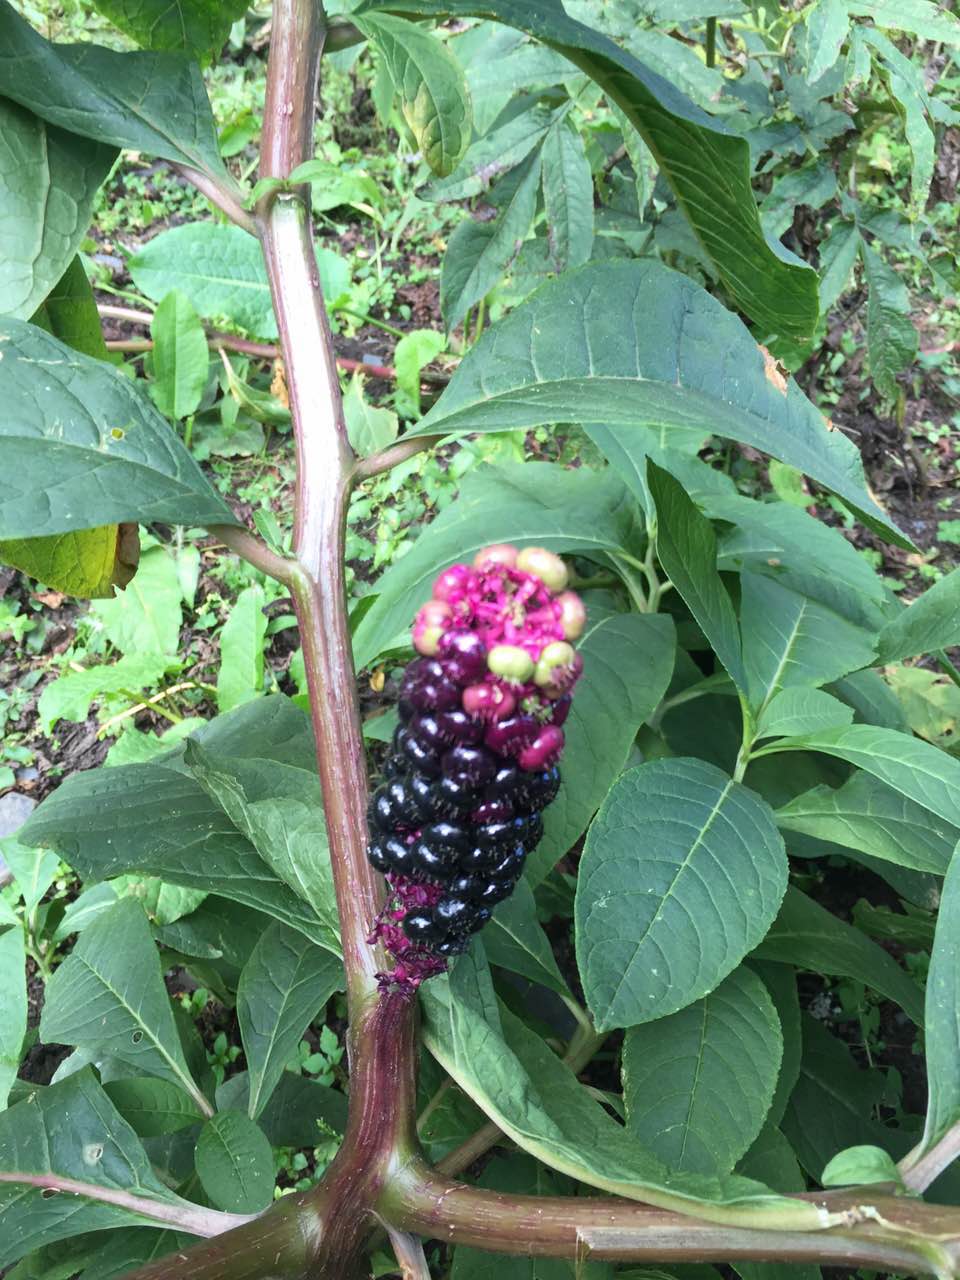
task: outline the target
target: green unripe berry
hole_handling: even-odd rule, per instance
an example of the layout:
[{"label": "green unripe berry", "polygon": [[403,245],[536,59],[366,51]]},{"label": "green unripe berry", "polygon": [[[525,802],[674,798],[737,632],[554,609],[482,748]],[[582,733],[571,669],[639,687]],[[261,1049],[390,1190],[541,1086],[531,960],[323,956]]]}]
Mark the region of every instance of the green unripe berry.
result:
[{"label": "green unripe berry", "polygon": [[541,579],[551,592],[557,593],[563,591],[567,583],[568,577],[566,566],[559,556],[542,547],[526,547],[518,554],[516,567]]},{"label": "green unripe berry", "polygon": [[570,667],[574,661],[575,652],[571,645],[564,641],[554,641],[545,646],[536,665],[533,677],[534,681],[538,686],[545,687],[553,684],[558,670]]},{"label": "green unripe berry", "polygon": [[514,683],[526,683],[534,673],[534,661],[524,648],[508,644],[501,644],[493,647],[487,655],[487,666],[492,673]]}]

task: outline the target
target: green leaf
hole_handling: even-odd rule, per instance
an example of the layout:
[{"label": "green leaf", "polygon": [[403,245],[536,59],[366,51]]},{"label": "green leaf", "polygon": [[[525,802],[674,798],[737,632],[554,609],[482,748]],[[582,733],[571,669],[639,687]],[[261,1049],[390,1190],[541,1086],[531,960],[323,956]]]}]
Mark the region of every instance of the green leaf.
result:
[{"label": "green leaf", "polygon": [[612,475],[599,476],[586,470],[571,471],[554,464],[538,463],[479,468],[468,475],[457,497],[418,537],[408,553],[391,565],[378,581],[379,596],[357,627],[354,638],[354,657],[358,668],[366,667],[394,643],[403,643],[417,608],[429,598],[434,577],[452,561],[472,559],[474,552],[494,541],[540,545],[556,552],[579,550],[588,553],[618,550],[626,544],[635,521],[633,504],[621,483]]},{"label": "green leaf", "polygon": [[234,524],[238,522],[165,421],[131,381],[112,367],[71,350],[41,329],[13,319],[0,320],[0,397],[5,407],[0,433],[8,479],[0,500],[0,536],[8,538],[34,537],[128,521],[181,523],[187,525]]},{"label": "green leaf", "polygon": [[[158,303],[172,290],[180,290],[203,318],[229,321],[255,336],[270,339],[278,335],[266,271],[259,243],[236,225],[222,225],[211,222],[196,222],[169,229],[151,238],[127,263],[137,289]],[[329,307],[349,291],[349,270],[345,261],[331,250],[317,249],[317,261],[323,293]]]},{"label": "green leaf", "polygon": [[647,469],[647,481],[656,511],[656,551],[661,564],[733,680],[741,690],[746,691],[747,681],[744,669],[739,630],[732,603],[716,567],[716,537],[710,523],[699,511],[677,480],[650,460]]},{"label": "green leaf", "polygon": [[127,897],[98,917],[80,936],[74,948],[47,983],[40,1033],[46,1043],[63,1043],[103,1051],[148,1074],[173,1083],[184,1089],[202,1110],[209,1110],[187,1067],[160,970],[159,958],[141,905]]},{"label": "green leaf", "polygon": [[93,702],[109,695],[124,695],[132,702],[137,700],[141,692],[154,686],[172,664],[171,657],[151,652],[141,654],[131,653],[112,663],[103,664],[78,671],[70,670],[45,686],[38,701],[37,708],[44,733],[48,733],[60,719],[78,723],[85,721]]},{"label": "green leaf", "polygon": [[821,1182],[824,1187],[894,1183],[897,1187],[902,1187],[902,1178],[893,1157],[886,1150],[870,1145],[858,1145],[840,1152],[829,1161],[821,1176]]},{"label": "green leaf", "polygon": [[109,1099],[123,1118],[139,1137],[157,1137],[191,1127],[203,1119],[194,1100],[179,1087],[169,1081],[146,1077],[135,1077],[104,1082],[103,1088]]},{"label": "green leaf", "polygon": [[49,292],[32,318],[32,322],[58,338],[71,348],[91,357],[109,359],[95,296],[81,259],[78,254],[71,260],[61,277]]},{"label": "green leaf", "polygon": [[246,14],[248,0],[131,0],[94,0],[95,8],[140,45],[153,50],[182,52],[202,60],[208,55],[218,53],[228,37],[231,25]]},{"label": "green leaf", "polygon": [[310,741],[310,754],[293,760],[275,761],[269,758],[233,758],[206,749],[195,740],[188,743],[185,758],[198,782],[256,849],[266,866],[284,881],[320,923],[307,932],[294,921],[288,921],[312,941],[339,955],[339,923],[318,778]]},{"label": "green leaf", "polygon": [[22,897],[25,915],[29,918],[55,879],[59,868],[59,859],[53,854],[22,845],[15,837],[1,837],[0,844],[3,858],[12,873],[16,887]]},{"label": "green leaf", "polygon": [[0,1112],[6,1107],[9,1092],[18,1074],[27,1026],[28,1007],[27,1002],[25,943],[23,928],[18,923],[0,933]]},{"label": "green leaf", "polygon": [[624,1097],[628,1131],[672,1169],[720,1175],[731,1171],[762,1129],[774,1092],[782,1055],[782,1038],[776,1010],[763,982],[743,966],[732,973],[705,998],[672,1015],[626,1031],[623,1054]]},{"label": "green leaf", "polygon": [[418,190],[418,198],[427,201],[459,201],[485,192],[497,177],[510,171],[520,164],[543,139],[558,114],[543,107],[535,106],[514,117],[472,144],[457,169],[445,179],[429,182]]},{"label": "green leaf", "polygon": [[239,594],[221,631],[220,644],[220,665],[217,676],[217,705],[222,714],[256,697],[262,692],[264,676],[264,659],[263,648],[268,621],[263,611],[265,600],[263,588],[257,584],[244,588]]},{"label": "green leaf", "polygon": [[807,63],[805,78],[808,84],[814,84],[833,67],[839,56],[842,44],[849,34],[850,18],[846,0],[817,0],[804,14],[807,31]]},{"label": "green leaf", "polygon": [[550,129],[543,142],[541,152],[543,193],[551,266],[558,274],[570,267],[581,266],[590,259],[594,234],[594,195],[592,174],[580,134],[562,117]]},{"label": "green leaf", "polygon": [[779,742],[765,751],[813,750],[834,756],[862,769],[955,827],[960,827],[960,762],[946,753],[910,735],[875,726],[855,724],[847,727],[825,731]]},{"label": "green leaf", "polygon": [[151,325],[151,333],[154,343],[152,358],[153,382],[149,390],[157,407],[165,416],[178,420],[188,417],[199,407],[206,384],[209,368],[209,354],[206,336],[199,318],[188,298],[177,290],[172,290],[161,302],[154,313]]},{"label": "green leaf", "polygon": [[137,897],[152,925],[163,926],[171,924],[196,910],[207,897],[202,890],[190,889],[168,884],[156,877],[121,876],[112,882],[113,888],[118,896]]},{"label": "green leaf", "polygon": [[794,466],[843,498],[861,518],[894,540],[903,539],[867,493],[857,450],[840,432],[830,431],[824,419],[792,381],[784,391],[770,379],[763,355],[741,321],[692,281],[656,263],[616,261],[590,264],[547,284],[482,336],[466,355],[440,399],[420,423],[414,435],[503,430],[566,421],[598,422],[615,426],[702,429],[748,444]]},{"label": "green leaf", "polygon": [[563,998],[572,999],[567,983],[561,974],[548,939],[538,921],[536,905],[531,888],[525,879],[521,879],[510,896],[498,905],[484,935],[485,950],[491,963],[528,978],[555,991]]},{"label": "green leaf", "polygon": [[861,982],[897,1003],[919,1027],[923,1021],[922,994],[917,985],[884,950],[854,927],[843,922],[792,885],[787,891],[780,913],[768,934],[754,952],[758,958],[777,961],[833,976],[849,977]]},{"label": "green leaf", "polygon": [[472,115],[469,95],[462,68],[451,50],[427,30],[397,16],[369,12],[352,15],[359,30],[375,44],[386,65],[400,100],[402,113],[415,138],[425,161],[435,174],[442,177],[453,172],[467,149],[472,132]]},{"label": "green leaf", "polygon": [[440,291],[441,309],[448,334],[462,320],[470,308],[484,298],[514,261],[533,221],[540,182],[541,162],[538,152],[528,160],[506,203],[495,220],[481,223],[468,219],[457,226],[449,239],[441,270]]},{"label": "green leaf", "polygon": [[776,811],[776,819],[780,827],[862,852],[874,857],[919,871],[944,875],[960,836],[960,829],[933,815],[920,804],[867,773],[857,770],[839,790],[820,785],[798,796]]},{"label": "green leaf", "polygon": [[871,18],[879,26],[912,33],[924,39],[960,43],[960,23],[955,16],[940,8],[930,0],[848,0],[848,7],[853,15]]},{"label": "green leaf", "polygon": [[783,1193],[801,1193],[806,1190],[806,1183],[796,1157],[788,1141],[780,1130],[768,1121],[758,1137],[736,1167],[738,1171]]},{"label": "green leaf", "polygon": [[125,1228],[122,1232],[112,1231],[106,1237],[107,1241],[81,1274],[80,1280],[118,1280],[137,1267],[153,1262],[177,1250],[182,1250],[195,1241],[195,1237],[183,1232],[163,1231],[146,1228]]},{"label": "green leaf", "polygon": [[665,693],[674,668],[675,642],[672,621],[664,615],[626,614],[590,619],[577,647],[584,660],[584,670],[564,730],[566,736],[560,792],[544,814],[545,832],[540,844],[527,861],[525,876],[532,885],[539,883],[563,855],[575,845],[626,762],[638,729],[653,713]]},{"label": "green leaf", "polygon": [[179,636],[182,619],[181,591],[177,560],[164,546],[153,546],[143,553],[137,574],[125,590],[111,599],[97,601],[91,605],[91,613],[99,622],[107,639],[125,655],[142,658],[146,667],[147,656],[176,655],[179,647]]},{"label": "green leaf", "polygon": [[838,1149],[867,1144],[890,1150],[906,1151],[910,1138],[874,1120],[874,1114],[881,1104],[885,1085],[882,1073],[858,1069],[847,1046],[807,1013],[802,1020],[803,1056],[799,1079],[788,1106],[782,1126],[801,1163],[812,1178],[819,1179],[822,1171]]},{"label": "green leaf", "polygon": [[41,119],[82,137],[201,169],[226,184],[228,179],[221,160],[214,122],[198,65],[185,58],[169,53],[119,52],[90,43],[53,44],[34,31],[6,0],[0,0],[0,86],[4,95],[34,112]]},{"label": "green leaf", "polygon": [[[760,1225],[768,1208],[786,1209],[784,1202],[744,1179],[668,1172],[658,1159],[639,1144],[578,1081],[570,1070],[539,1037],[495,1001],[481,946],[477,942],[451,972],[421,987],[425,1040],[430,1052],[479,1107],[522,1149],[552,1168],[603,1190],[662,1207],[692,1210],[711,1220]],[[799,1224],[815,1226],[816,1220],[809,1205],[785,1210]],[[571,1201],[571,1214],[575,1222],[575,1201]]]},{"label": "green leaf", "polygon": [[836,679],[852,670],[867,666],[875,661],[875,643],[872,635],[818,602],[789,590],[773,580],[753,573],[741,573],[741,599],[740,622],[743,635],[743,653],[750,698],[753,707],[760,711],[784,688],[817,686]]},{"label": "green leaf", "polygon": [[355,373],[343,397],[343,405],[349,441],[356,453],[362,457],[378,452],[393,442],[398,435],[399,425],[397,414],[386,408],[372,405],[364,396],[362,375]]},{"label": "green leaf", "polygon": [[844,677],[830,686],[830,691],[854,709],[857,723],[868,723],[902,731],[906,730],[907,726],[901,705],[891,688],[877,671],[865,670]]},{"label": "green leaf", "polygon": [[53,942],[63,942],[73,933],[78,933],[117,901],[118,896],[111,884],[99,884],[83,890],[67,907],[61,921],[53,935]]},{"label": "green leaf", "polygon": [[837,222],[819,247],[821,267],[820,272],[820,306],[823,316],[829,312],[846,289],[851,271],[858,256],[861,238],[859,230],[855,223]]},{"label": "green leaf", "polygon": [[791,686],[774,694],[759,717],[757,728],[757,738],[801,735],[852,723],[854,714],[853,709],[834,697],[817,689],[801,686]]},{"label": "green leaf", "polygon": [[[433,0],[416,0],[412,12],[426,15],[481,16],[522,29],[566,57],[588,75],[622,109],[653,152],[682,209],[717,268],[736,305],[749,315],[762,330],[795,336],[810,335],[817,320],[817,275],[777,244],[765,239],[750,184],[751,167],[747,142],[704,113],[669,83],[606,37],[569,18],[559,5],[542,8],[505,0]],[[722,340],[711,349],[722,352]]]},{"label": "green leaf", "polygon": [[394,353],[394,365],[397,376],[397,388],[396,401],[398,413],[406,417],[418,418],[420,414],[420,371],[446,348],[447,342],[443,334],[429,329],[417,329],[408,333],[398,341]]},{"label": "green leaf", "polygon": [[[922,214],[928,199],[935,161],[935,138],[929,117],[932,107],[931,99],[927,91],[924,68],[917,66],[878,31],[865,29],[862,34],[865,41],[877,51],[881,78],[886,82],[891,98],[903,123],[905,136],[912,155],[910,212],[913,218]],[[960,33],[960,22],[956,29]]]},{"label": "green leaf", "polygon": [[960,569],[955,569],[938,580],[883,627],[878,640],[878,657],[880,662],[887,663],[953,646],[960,642]]},{"label": "green leaf", "polygon": [[334,991],[344,988],[343,966],[336,957],[308,942],[301,934],[275,922],[260,938],[241,974],[237,992],[237,1013],[249,1076],[248,1115],[256,1120],[264,1108],[306,1029],[321,1011]]},{"label": "green leaf", "polygon": [[867,321],[867,342],[870,374],[879,392],[889,400],[897,397],[896,375],[908,367],[915,358],[918,345],[917,333],[910,318],[910,301],[908,291],[896,271],[873,249],[861,239],[860,248],[868,288]]},{"label": "green leaf", "polygon": [[274,1165],[272,1149],[264,1133],[254,1121],[239,1112],[227,1111],[213,1116],[205,1125],[197,1141],[195,1156],[196,1172],[204,1191],[218,1208],[239,1213],[254,1213],[264,1210],[273,1201]]},{"label": "green leaf", "polygon": [[67,270],[89,226],[94,199],[116,156],[113,149],[81,138],[50,125],[11,101],[0,98],[0,224],[3,228],[0,257],[0,313],[28,320]]},{"label": "green leaf", "polygon": [[944,883],[926,989],[925,1049],[928,1098],[925,1128],[920,1147],[911,1154],[911,1164],[932,1147],[960,1120],[960,970],[960,859],[955,853]]},{"label": "green leaf", "polygon": [[[783,1053],[773,1098],[767,1116],[767,1127],[780,1124],[789,1099],[799,1075],[802,1049],[801,1018],[796,971],[788,965],[750,960],[750,966],[762,979],[774,1003],[782,1035]],[[769,1182],[777,1190],[792,1189]],[[760,1181],[768,1181],[761,1176]]]},{"label": "green leaf", "polygon": [[624,774],[612,788],[589,831],[580,865],[576,902],[576,942],[579,968],[587,1000],[600,1030],[649,1022],[681,1009],[713,990],[764,937],[781,904],[787,880],[786,856],[770,810],[759,797],[702,760],[673,758],[651,762]]},{"label": "green leaf", "polygon": [[[146,1154],[132,1129],[116,1111],[88,1067],[58,1084],[39,1089],[0,1116],[0,1267],[9,1265],[38,1247],[81,1234],[108,1228],[127,1230],[141,1224],[151,1225],[150,1208],[188,1210],[192,1207],[169,1190],[155,1175]],[[51,1194],[47,1187],[68,1183],[74,1194]],[[113,1202],[96,1198],[102,1193],[108,1194]]]}]

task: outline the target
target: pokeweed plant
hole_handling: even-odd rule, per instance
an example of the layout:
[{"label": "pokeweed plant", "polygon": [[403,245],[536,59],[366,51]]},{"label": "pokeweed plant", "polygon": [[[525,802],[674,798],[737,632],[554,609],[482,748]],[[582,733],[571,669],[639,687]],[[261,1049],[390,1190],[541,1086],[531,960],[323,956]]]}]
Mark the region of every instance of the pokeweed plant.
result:
[{"label": "pokeweed plant", "polygon": [[[960,763],[910,731],[879,667],[942,651],[959,642],[957,572],[904,609],[842,534],[793,505],[748,498],[697,454],[710,434],[748,445],[801,472],[881,537],[910,546],[868,490],[857,455],[757,343],[804,339],[818,322],[817,274],[764,236],[750,186],[747,145],[621,46],[552,6],[501,0],[368,4],[329,22],[316,0],[275,0],[258,187],[247,194],[223,167],[197,62],[221,44],[240,5],[100,3],[141,51],[49,43],[6,3],[0,4],[5,242],[0,358],[5,476],[0,508],[3,558],[60,588],[95,597],[131,581],[136,524],[206,529],[290,593],[299,623],[310,716],[279,694],[251,700],[207,723],[160,757],[70,776],[18,832],[18,896],[2,899],[0,1042],[0,1264],[17,1276],[359,1277],[387,1238],[406,1277],[429,1275],[421,1239],[440,1241],[458,1280],[485,1272],[490,1253],[608,1276],[626,1264],[726,1262],[745,1278],[826,1263],[945,1277],[960,1273],[960,1220],[952,1163],[960,1148],[960,882],[953,855],[960,832]],[[358,457],[349,442],[309,217],[307,186],[321,51],[370,42],[425,158],[440,178],[456,169],[472,138],[463,71],[426,20],[485,19],[525,32],[578,69],[642,139],[710,263],[725,301],[654,260],[597,258],[555,276],[481,336],[424,418],[387,448]],[[158,156],[186,177],[262,251],[282,350],[296,449],[295,524],[289,555],[241,525],[142,387],[102,359],[90,290],[75,258],[96,191],[121,148]],[[344,529],[350,490],[442,438],[578,424],[605,466],[528,462],[478,467],[349,622],[345,606]],[[797,971],[863,984],[926,1034],[927,1118],[898,1107],[895,1083],[799,1006]],[[46,1087],[16,1077],[27,1036],[23,953],[51,860],[55,851],[87,886],[58,922],[56,941],[77,940],[47,982],[39,1040],[74,1048]],[[368,774],[354,669],[409,656],[400,717],[367,828]],[[236,1010],[246,1069],[227,1075],[228,1041],[213,1065],[162,979],[179,964]],[[337,991],[347,992],[349,1095],[299,1072],[305,1031]],[[343,1139],[323,1177],[273,1203],[274,1148],[328,1147],[331,1131]],[[810,893],[850,864],[885,900],[850,924]],[[930,944],[926,990],[871,935]],[[519,171],[506,209],[535,201],[540,171]],[[560,131],[537,164],[569,163]],[[315,1053],[341,1071],[331,1032]],[[724,5],[703,6],[709,36]],[[476,270],[470,253],[444,270]]]}]

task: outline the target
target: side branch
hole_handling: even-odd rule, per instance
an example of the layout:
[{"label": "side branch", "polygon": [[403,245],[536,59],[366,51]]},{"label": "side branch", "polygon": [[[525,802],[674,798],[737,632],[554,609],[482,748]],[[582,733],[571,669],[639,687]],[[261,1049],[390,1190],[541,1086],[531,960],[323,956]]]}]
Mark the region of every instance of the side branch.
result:
[{"label": "side branch", "polygon": [[391,1186],[380,1211],[402,1230],[487,1250],[517,1255],[631,1262],[713,1262],[747,1259],[790,1263],[809,1262],[954,1277],[960,1264],[960,1211],[897,1197],[846,1192],[807,1197],[834,1214],[848,1214],[850,1224],[819,1231],[752,1229],[720,1225],[618,1198],[556,1197],[508,1195],[451,1182],[423,1166],[409,1170]]}]

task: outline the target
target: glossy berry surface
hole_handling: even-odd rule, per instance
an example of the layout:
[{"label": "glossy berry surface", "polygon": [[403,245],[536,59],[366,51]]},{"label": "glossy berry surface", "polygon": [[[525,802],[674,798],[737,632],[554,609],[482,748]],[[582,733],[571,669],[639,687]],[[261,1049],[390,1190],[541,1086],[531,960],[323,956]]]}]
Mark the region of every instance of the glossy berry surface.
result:
[{"label": "glossy berry surface", "polygon": [[585,614],[578,596],[566,588],[567,568],[552,551],[497,545],[479,550],[471,563],[450,565],[435,579],[432,598],[418,608],[411,633],[418,654],[401,676],[397,729],[369,806],[371,864],[386,877],[390,896],[372,931],[395,961],[382,983],[412,988],[445,968],[448,960],[466,950],[472,936],[488,922],[495,907],[509,896],[543,835],[542,811],[555,797],[560,784],[559,760],[573,688],[584,665],[573,644],[584,628]]}]

